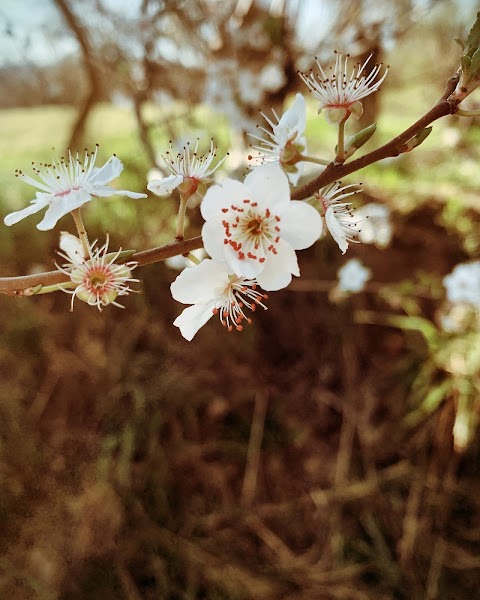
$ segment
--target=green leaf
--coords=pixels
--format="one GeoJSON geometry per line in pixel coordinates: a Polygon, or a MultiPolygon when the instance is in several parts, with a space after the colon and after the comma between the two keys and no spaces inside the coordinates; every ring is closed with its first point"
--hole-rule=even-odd
{"type": "Polygon", "coordinates": [[[404,420],[405,425],[409,427],[413,427],[435,411],[445,398],[451,391],[452,387],[452,381],[448,379],[438,385],[432,388],[426,396],[420,406],[415,410],[407,415],[404,420]]]}
{"type": "Polygon", "coordinates": [[[467,49],[466,55],[467,54],[471,57],[476,51],[480,46],[480,12],[478,12],[475,23],[473,25],[465,42],[465,46],[467,49]]]}
{"type": "Polygon", "coordinates": [[[470,69],[472,78],[473,77],[477,77],[480,71],[480,48],[476,50],[471,59],[470,69]]]}

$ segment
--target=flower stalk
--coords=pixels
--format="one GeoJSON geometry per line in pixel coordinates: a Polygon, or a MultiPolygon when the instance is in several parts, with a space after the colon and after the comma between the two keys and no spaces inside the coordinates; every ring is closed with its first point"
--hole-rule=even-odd
{"type": "Polygon", "coordinates": [[[84,258],[87,258],[89,256],[90,246],[88,238],[81,214],[81,209],[77,208],[72,211],[71,214],[75,224],[79,238],[82,244],[84,258]]]}

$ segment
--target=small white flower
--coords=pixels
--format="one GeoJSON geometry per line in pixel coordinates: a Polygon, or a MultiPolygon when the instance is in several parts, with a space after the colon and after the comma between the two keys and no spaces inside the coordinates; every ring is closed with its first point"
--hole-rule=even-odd
{"type": "Polygon", "coordinates": [[[381,204],[372,202],[364,205],[356,210],[356,214],[357,222],[362,224],[358,237],[360,242],[367,244],[374,244],[381,248],[387,247],[391,241],[393,233],[390,217],[390,211],[389,207],[381,204]]]}
{"type": "Polygon", "coordinates": [[[338,271],[338,285],[337,287],[338,291],[348,293],[357,293],[363,290],[367,281],[371,278],[371,270],[363,265],[359,259],[355,258],[346,262],[338,271]]]}
{"type": "Polygon", "coordinates": [[[446,290],[447,299],[453,304],[464,303],[480,308],[480,261],[473,261],[475,262],[458,264],[449,275],[442,280],[446,290]]]}
{"type": "Polygon", "coordinates": [[[76,297],[92,306],[96,306],[100,312],[103,307],[111,304],[123,308],[123,306],[115,301],[118,296],[126,295],[132,291],[128,284],[140,280],[131,278],[131,270],[136,267],[136,262],[130,262],[115,264],[122,250],[107,255],[108,245],[108,236],[105,244],[100,248],[94,248],[95,242],[89,247],[89,257],[84,257],[81,241],[73,235],[62,231],[60,239],[61,256],[69,262],[58,269],[70,277],[71,282],[76,286],[74,290],[60,288],[66,292],[72,294],[71,311],[76,297]]]}
{"type": "Polygon", "coordinates": [[[322,205],[324,212],[325,220],[327,227],[343,254],[345,253],[348,248],[349,242],[359,242],[355,239],[359,232],[357,228],[358,221],[354,220],[350,202],[341,202],[346,198],[359,192],[356,185],[349,185],[341,187],[338,181],[333,183],[323,188],[314,196],[322,205]]]}
{"type": "Polygon", "coordinates": [[[246,176],[244,184],[226,177],[221,185],[215,185],[208,190],[201,205],[201,213],[206,222],[203,227],[202,234],[205,250],[215,260],[227,262],[230,271],[247,278],[256,278],[263,289],[271,291],[287,287],[293,275],[299,276],[299,270],[295,251],[311,246],[321,234],[322,222],[319,213],[311,206],[302,202],[290,200],[290,191],[287,178],[281,169],[274,165],[261,165],[246,176]]]}
{"type": "Polygon", "coordinates": [[[297,93],[295,101],[291,107],[286,111],[280,119],[273,110],[276,123],[261,112],[271,129],[270,131],[263,127],[259,127],[270,139],[264,138],[253,134],[249,136],[260,141],[259,145],[252,146],[260,155],[252,158],[256,161],[267,164],[276,164],[281,166],[285,171],[291,183],[296,186],[303,170],[304,162],[300,161],[299,157],[306,152],[306,141],[304,134],[306,123],[306,103],[302,94],[297,93]]]}
{"type": "Polygon", "coordinates": [[[316,60],[318,68],[320,72],[318,77],[314,75],[312,70],[309,74],[299,72],[300,76],[319,103],[318,113],[324,110],[327,121],[336,124],[347,118],[352,114],[358,118],[362,115],[363,109],[360,100],[379,89],[388,72],[388,66],[379,80],[375,80],[381,69],[383,64],[376,64],[368,75],[364,74],[365,68],[372,56],[371,54],[362,65],[358,64],[348,75],[348,54],[343,61],[342,53],[336,53],[336,61],[334,66],[329,68],[330,73],[326,74],[318,60],[316,60]]]}
{"type": "Polygon", "coordinates": [[[210,150],[207,154],[201,155],[197,154],[199,142],[198,138],[193,149],[188,141],[182,152],[175,155],[171,141],[169,146],[170,148],[162,158],[165,164],[172,174],[160,180],[154,179],[148,182],[147,189],[159,196],[167,196],[175,189],[185,183],[183,191],[189,196],[193,195],[201,183],[210,183],[209,177],[219,168],[224,161],[226,157],[219,161],[214,168],[210,166],[216,156],[216,148],[211,140],[210,150]]]}
{"type": "Polygon", "coordinates": [[[286,78],[284,70],[281,66],[275,63],[271,63],[266,65],[259,74],[259,79],[258,83],[261,88],[269,92],[273,92],[277,91],[286,84],[286,78]]]}
{"type": "Polygon", "coordinates": [[[36,198],[27,208],[7,215],[4,220],[5,225],[10,226],[30,215],[38,212],[43,208],[48,207],[43,220],[37,225],[38,229],[43,231],[52,229],[61,217],[87,203],[94,197],[108,197],[114,195],[124,195],[134,199],[147,197],[146,195],[112,188],[106,184],[120,175],[123,170],[123,163],[114,155],[100,168],[95,167],[98,145],[93,153],[85,151],[83,163],[78,157],[78,152],[75,158],[68,151],[68,159],[62,158],[55,160],[50,164],[39,164],[40,168],[33,167],[34,171],[40,180],[36,180],[20,171],[16,171],[16,176],[42,191],[36,193],[36,198]]]}
{"type": "Polygon", "coordinates": [[[185,304],[194,305],[187,308],[175,319],[174,323],[180,330],[184,338],[191,341],[199,329],[214,315],[218,315],[222,324],[229,331],[235,330],[242,331],[244,321],[250,324],[251,320],[245,313],[246,307],[254,312],[258,305],[265,309],[264,302],[268,296],[259,290],[257,281],[231,274],[226,264],[209,259],[205,259],[198,265],[184,269],[171,285],[171,292],[174,299],[185,304]]]}

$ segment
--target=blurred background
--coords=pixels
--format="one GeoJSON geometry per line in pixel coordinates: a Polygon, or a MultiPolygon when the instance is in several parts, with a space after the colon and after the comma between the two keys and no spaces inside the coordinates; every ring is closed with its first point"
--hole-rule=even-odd
{"type": "MultiPolygon", "coordinates": [[[[125,311],[110,305],[101,313],[77,300],[73,314],[66,293],[27,298],[0,297],[0,347],[0,598],[16,600],[278,600],[474,599],[480,586],[479,381],[480,365],[478,308],[449,299],[442,280],[456,265],[476,259],[479,246],[479,120],[448,117],[434,124],[433,132],[419,149],[355,173],[342,183],[363,182],[363,192],[354,198],[359,215],[372,214],[364,226],[363,244],[353,245],[344,257],[328,236],[299,255],[302,277],[285,290],[270,295],[268,305],[242,333],[227,334],[214,318],[188,344],[171,323],[184,307],[171,298],[169,286],[179,272],[161,262],[137,270],[140,292],[125,299],[125,311]],[[337,272],[350,258],[358,258],[372,273],[364,291],[351,295],[338,283],[337,272]]],[[[295,71],[332,63],[334,48],[363,60],[371,53],[391,68],[380,92],[367,99],[359,128],[376,121],[379,127],[367,150],[391,139],[433,106],[458,66],[461,51],[453,38],[464,37],[475,19],[476,1],[461,0],[2,0],[0,8],[0,201],[2,217],[27,205],[35,191],[14,177],[14,171],[72,149],[99,146],[102,161],[115,152],[126,165],[118,186],[143,193],[151,169],[162,170],[161,153],[199,138],[205,149],[213,135],[221,154],[231,152],[220,173],[244,178],[250,133],[274,107],[279,116],[297,91],[308,93],[295,71]]],[[[151,196],[139,201],[117,198],[94,201],[83,212],[91,240],[110,234],[111,246],[142,250],[173,240],[177,199],[151,196]]],[[[67,216],[55,231],[38,232],[36,216],[4,229],[0,239],[1,277],[53,269],[60,230],[75,231],[67,216]]],[[[316,103],[308,97],[308,154],[332,159],[337,131],[316,114],[316,103]]],[[[202,224],[197,205],[189,209],[188,236],[198,235],[202,224]]],[[[305,172],[304,182],[320,172],[317,166],[305,172]]],[[[465,108],[478,108],[475,92],[465,108]]]]}

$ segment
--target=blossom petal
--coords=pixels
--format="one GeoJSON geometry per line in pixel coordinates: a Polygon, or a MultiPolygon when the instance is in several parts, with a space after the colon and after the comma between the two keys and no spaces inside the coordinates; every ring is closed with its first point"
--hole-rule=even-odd
{"type": "Polygon", "coordinates": [[[242,183],[229,178],[225,178],[220,185],[215,185],[208,189],[202,202],[201,207],[201,213],[203,218],[207,221],[214,218],[218,218],[222,213],[222,209],[232,205],[241,205],[244,199],[248,199],[251,195],[250,190],[242,183]]]}
{"type": "MultiPolygon", "coordinates": [[[[124,196],[134,199],[144,198],[148,197],[146,194],[133,192],[126,190],[118,190],[114,188],[107,186],[95,186],[95,188],[90,192],[92,196],[101,197],[107,197],[115,195],[124,196]]],[[[88,192],[90,190],[87,188],[88,192]]]]}
{"type": "Polygon", "coordinates": [[[254,200],[258,202],[259,206],[265,206],[274,212],[287,204],[290,200],[290,189],[287,177],[281,168],[277,165],[260,165],[250,172],[245,179],[245,184],[251,191],[254,200]]]}
{"type": "Polygon", "coordinates": [[[269,258],[264,269],[257,277],[258,284],[266,291],[275,291],[287,287],[290,283],[292,278],[292,274],[296,276],[300,275],[296,254],[290,245],[282,240],[280,240],[277,246],[277,253],[269,258]]]}
{"type": "Polygon", "coordinates": [[[80,207],[87,202],[91,200],[91,195],[84,189],[78,189],[60,197],[54,197],[51,202],[42,221],[37,225],[37,229],[44,231],[52,229],[61,217],[75,209],[80,207]]]}
{"type": "Polygon", "coordinates": [[[322,219],[318,211],[310,205],[299,201],[291,201],[286,210],[281,213],[281,236],[287,242],[296,250],[304,249],[310,247],[320,236],[322,232],[322,219]]]}
{"type": "Polygon", "coordinates": [[[85,259],[84,255],[84,251],[82,243],[80,239],[68,232],[62,231],[60,235],[60,239],[59,246],[61,250],[65,253],[72,264],[76,265],[80,265],[84,263],[85,259]]]}
{"type": "Polygon", "coordinates": [[[225,264],[209,259],[205,259],[199,264],[185,269],[178,275],[176,279],[171,285],[171,292],[174,299],[185,304],[205,303],[221,295],[229,282],[228,270],[225,264]]]}
{"type": "Polygon", "coordinates": [[[205,250],[213,259],[220,261],[225,260],[225,255],[224,232],[223,227],[219,226],[219,224],[214,221],[208,221],[203,225],[201,234],[205,250]]]}
{"type": "Polygon", "coordinates": [[[215,305],[215,301],[213,301],[203,304],[196,304],[185,309],[175,320],[173,325],[179,328],[182,335],[187,341],[191,341],[200,328],[213,316],[213,310],[215,305]]]}
{"type": "MultiPolygon", "coordinates": [[[[266,262],[260,263],[259,260],[246,258],[240,259],[237,252],[229,245],[224,245],[224,257],[231,271],[232,271],[238,276],[242,276],[246,278],[255,278],[265,267],[265,265],[270,259],[271,254],[269,254],[266,262]]],[[[258,253],[260,257],[263,250],[259,248],[258,253]]]]}
{"type": "Polygon", "coordinates": [[[171,194],[173,190],[179,186],[183,181],[183,176],[177,175],[172,174],[162,179],[155,179],[150,181],[147,186],[148,190],[159,196],[166,196],[171,194]]]}
{"type": "Polygon", "coordinates": [[[331,207],[329,207],[326,212],[325,216],[326,224],[332,236],[337,243],[343,255],[347,250],[349,245],[347,240],[346,235],[341,225],[335,215],[334,209],[331,207]]]}
{"type": "Polygon", "coordinates": [[[274,129],[274,133],[276,134],[277,129],[287,128],[292,131],[296,131],[301,134],[304,132],[306,125],[306,104],[304,96],[297,92],[295,100],[291,107],[283,114],[278,124],[274,129]]]}
{"type": "Polygon", "coordinates": [[[112,156],[105,164],[103,167],[94,169],[92,174],[89,178],[89,183],[96,185],[102,186],[111,181],[117,177],[122,173],[124,167],[122,162],[115,156],[112,156]]]}
{"type": "Polygon", "coordinates": [[[10,226],[17,223],[27,217],[40,211],[50,203],[51,196],[46,194],[37,193],[37,198],[27,207],[19,211],[12,212],[4,218],[4,225],[10,226]]]}

